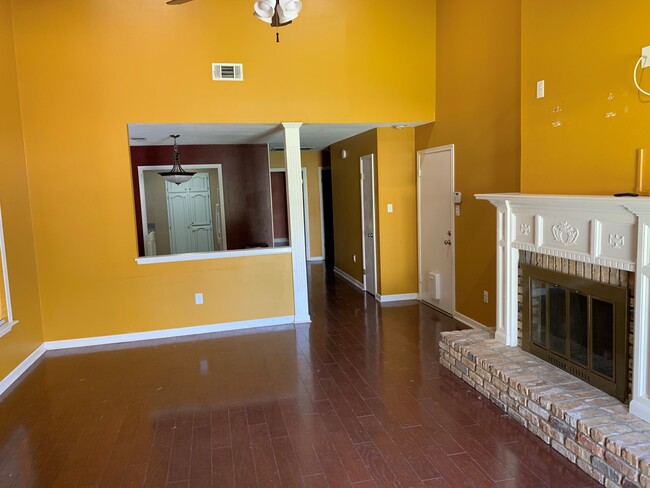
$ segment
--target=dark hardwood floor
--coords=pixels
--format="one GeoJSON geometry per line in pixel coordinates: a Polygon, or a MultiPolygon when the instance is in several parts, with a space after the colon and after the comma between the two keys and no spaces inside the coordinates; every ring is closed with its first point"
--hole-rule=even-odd
{"type": "Polygon", "coordinates": [[[463,325],[420,304],[382,306],[344,282],[324,274],[322,265],[310,266],[311,325],[215,335],[53,353],[49,353],[0,402],[0,487],[358,487],[598,487],[589,477],[438,365],[438,333],[463,325]]]}

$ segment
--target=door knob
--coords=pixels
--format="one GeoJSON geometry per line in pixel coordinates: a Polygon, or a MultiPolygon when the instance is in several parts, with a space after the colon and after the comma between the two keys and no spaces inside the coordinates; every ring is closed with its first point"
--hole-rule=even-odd
{"type": "Polygon", "coordinates": [[[452,241],[450,240],[445,240],[444,243],[446,245],[451,245],[452,241]]]}
{"type": "Polygon", "coordinates": [[[373,233],[369,233],[368,236],[369,238],[373,238],[373,233]]]}

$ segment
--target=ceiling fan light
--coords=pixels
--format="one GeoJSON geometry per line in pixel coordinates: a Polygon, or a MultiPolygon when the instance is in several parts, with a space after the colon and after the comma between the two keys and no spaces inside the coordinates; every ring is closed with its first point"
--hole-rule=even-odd
{"type": "Polygon", "coordinates": [[[275,11],[275,0],[257,0],[254,5],[255,16],[261,20],[270,23],[275,11]]]}
{"type": "Polygon", "coordinates": [[[289,20],[296,19],[298,15],[302,8],[302,2],[299,0],[279,0],[279,6],[283,13],[285,17],[289,18],[289,20]]]}
{"type": "Polygon", "coordinates": [[[264,22],[271,24],[273,16],[272,15],[269,17],[265,17],[260,15],[256,12],[255,11],[253,15],[264,22]]]}

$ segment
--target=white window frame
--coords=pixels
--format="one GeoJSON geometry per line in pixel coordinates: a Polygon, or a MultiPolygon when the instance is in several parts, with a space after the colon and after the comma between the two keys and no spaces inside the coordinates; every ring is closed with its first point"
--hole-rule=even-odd
{"type": "Polygon", "coordinates": [[[6,254],[6,250],[4,238],[4,233],[2,215],[2,210],[0,207],[0,259],[2,266],[2,278],[4,282],[5,301],[7,312],[7,319],[0,319],[0,338],[12,330],[13,326],[19,322],[13,318],[8,273],[6,254]]]}

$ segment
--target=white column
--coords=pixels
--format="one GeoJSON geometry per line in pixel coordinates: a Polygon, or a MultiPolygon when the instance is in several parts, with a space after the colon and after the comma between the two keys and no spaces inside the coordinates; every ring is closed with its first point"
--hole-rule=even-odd
{"type": "Polygon", "coordinates": [[[292,252],[293,281],[294,293],[294,323],[301,323],[310,322],[306,267],[305,236],[302,185],[301,158],[300,151],[300,128],[303,123],[283,123],[285,140],[284,150],[287,185],[290,241],[292,252]]]}
{"type": "Polygon", "coordinates": [[[649,379],[650,324],[650,213],[636,209],[631,209],[638,215],[637,254],[637,264],[635,276],[634,335],[634,354],[633,377],[632,399],[630,403],[630,413],[639,417],[645,421],[650,423],[650,394],[649,379]]]}
{"type": "Polygon", "coordinates": [[[518,251],[512,247],[513,237],[513,221],[514,217],[507,201],[505,202],[493,202],[497,208],[497,319],[495,339],[505,345],[513,347],[517,345],[517,322],[518,312],[517,308],[518,286],[518,251]]]}

